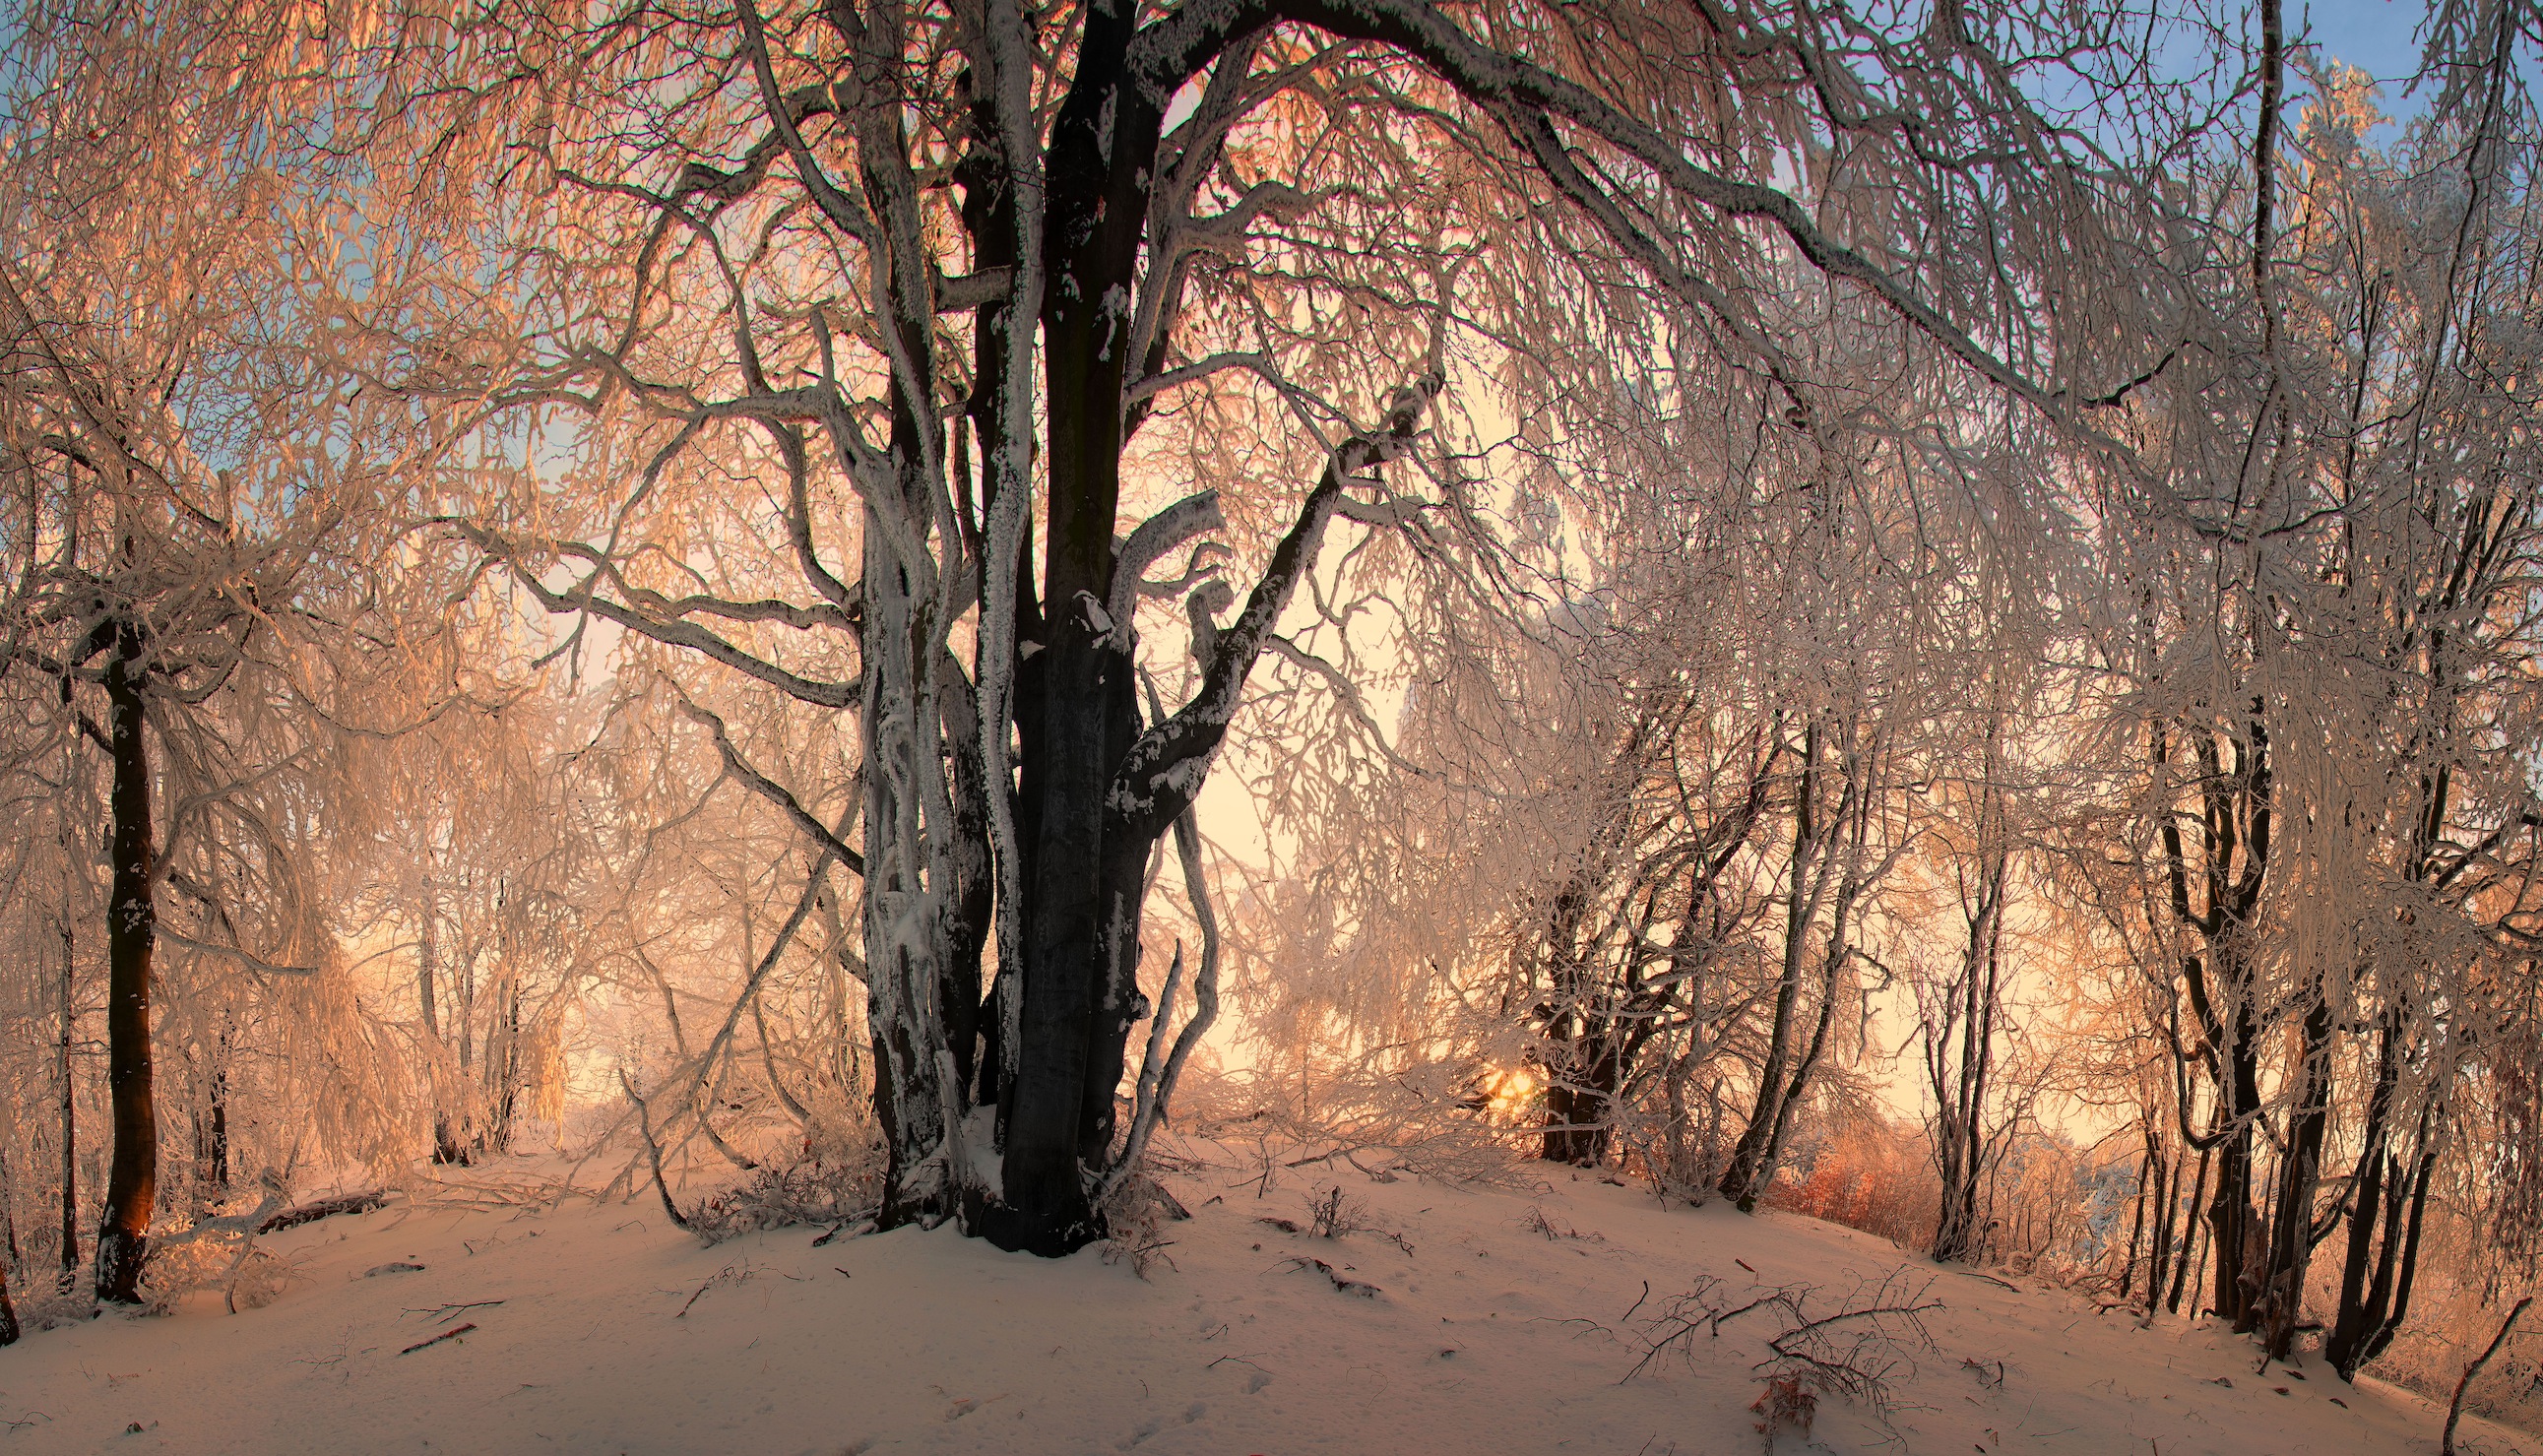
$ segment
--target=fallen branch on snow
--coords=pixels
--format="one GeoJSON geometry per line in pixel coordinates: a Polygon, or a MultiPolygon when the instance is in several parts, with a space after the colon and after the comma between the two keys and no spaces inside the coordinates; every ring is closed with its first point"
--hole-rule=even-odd
{"type": "Polygon", "coordinates": [[[400,1350],[401,1355],[414,1352],[477,1330],[478,1326],[472,1322],[441,1333],[400,1350]]]}
{"type": "Polygon", "coordinates": [[[260,1234],[269,1234],[338,1215],[372,1211],[383,1207],[389,1195],[385,1189],[374,1190],[324,1198],[287,1208],[264,1218],[255,1230],[260,1234]]]}

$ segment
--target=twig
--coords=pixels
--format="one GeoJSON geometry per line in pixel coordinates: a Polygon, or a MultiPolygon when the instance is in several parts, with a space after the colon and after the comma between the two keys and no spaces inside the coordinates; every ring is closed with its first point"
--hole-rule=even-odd
{"type": "Polygon", "coordinates": [[[738,1282],[751,1276],[746,1264],[736,1277],[734,1266],[729,1264],[704,1281],[689,1297],[673,1318],[682,1318],[706,1291],[717,1284],[729,1280],[738,1282]]]}
{"type": "Polygon", "coordinates": [[[443,1305],[433,1309],[408,1308],[403,1313],[419,1314],[435,1319],[457,1314],[474,1308],[500,1306],[506,1302],[502,1299],[487,1300],[443,1305]]]}
{"type": "Polygon", "coordinates": [[[400,1355],[408,1354],[477,1330],[478,1326],[472,1322],[438,1334],[400,1350],[400,1355]]]}
{"type": "Polygon", "coordinates": [[[1208,1362],[1203,1368],[1214,1368],[1218,1363],[1230,1362],[1245,1363],[1254,1366],[1258,1371],[1263,1368],[1250,1356],[1235,1354],[1230,1354],[1220,1356],[1208,1362]]]}
{"type": "Polygon", "coordinates": [[[652,1134],[649,1111],[645,1101],[636,1091],[623,1066],[617,1072],[626,1096],[635,1106],[640,1120],[640,1132],[648,1154],[654,1182],[666,1214],[675,1225],[686,1231],[695,1232],[690,1219],[681,1212],[669,1193],[663,1176],[660,1147],[652,1134]]]}
{"type": "Polygon", "coordinates": [[[2455,1456],[2454,1438],[2466,1395],[2473,1380],[2491,1360],[2504,1342],[2519,1318],[2533,1301],[2532,1295],[2519,1299],[2507,1315],[2487,1348],[2466,1366],[2454,1390],[2441,1439],[2441,1456],[2455,1456]]]}

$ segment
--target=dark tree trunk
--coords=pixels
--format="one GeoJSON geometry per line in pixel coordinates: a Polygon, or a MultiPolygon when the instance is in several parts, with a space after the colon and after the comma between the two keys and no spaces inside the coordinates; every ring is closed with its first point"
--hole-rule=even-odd
{"type": "Polygon", "coordinates": [[[225,1019],[205,1067],[204,1104],[193,1119],[195,1170],[198,1206],[207,1217],[226,1196],[230,1182],[230,1154],[227,1111],[230,1030],[225,1019]]]}
{"type": "MultiPolygon", "coordinates": [[[[2254,1200],[2254,1125],[2261,1107],[2259,998],[2250,939],[2272,860],[2273,775],[2263,701],[2254,699],[2238,735],[2202,726],[2188,734],[2197,763],[2199,851],[2195,865],[2186,850],[2180,814],[2166,816],[2160,832],[2173,917],[2201,941],[2205,953],[2183,956],[2177,967],[2206,1051],[2196,1064],[2215,1081],[2215,1107],[2201,1150],[2213,1154],[2215,1184],[2206,1205],[2214,1312],[2247,1334],[2259,1317],[2272,1247],[2254,1200]]],[[[2153,729],[2150,758],[2160,776],[2172,755],[2169,729],[2159,723],[2153,729]]]]}
{"type": "Polygon", "coordinates": [[[2287,1149],[2280,1163],[2268,1264],[2253,1320],[2264,1328],[2271,1358],[2284,1360],[2291,1350],[2313,1246],[2313,1209],[2329,1116],[2332,1077],[2330,1058],[2334,1030],[2332,1012],[2317,980],[2302,1028],[2296,1103],[2289,1128],[2287,1149]]]}
{"type": "Polygon", "coordinates": [[[496,1154],[508,1153],[520,1086],[520,994],[517,982],[507,978],[501,989],[502,1035],[499,1052],[490,1053],[490,1068],[497,1077],[488,1149],[496,1154]]]}
{"type": "MultiPolygon", "coordinates": [[[[1949,1053],[1929,1040],[1929,1073],[1938,1101],[1937,1152],[1942,1185],[1941,1203],[1932,1252],[1938,1262],[1967,1261],[1975,1256],[1979,1244],[1978,1197],[1985,1174],[1985,1113],[1991,1081],[1993,1024],[1999,1003],[2007,852],[1999,846],[1989,855],[1978,902],[1968,915],[1961,978],[1954,990],[1961,1035],[1958,1066],[1947,1077],[1943,1060],[1949,1053]]],[[[1987,771],[1992,779],[1995,758],[1990,750],[1987,771]]],[[[1941,1040],[1947,1046],[1950,1029],[1947,1023],[1941,1040]]]]}
{"type": "Polygon", "coordinates": [[[1063,1254],[1101,1235],[1089,1188],[1113,1139],[1115,1099],[1136,1011],[1137,920],[1145,861],[1172,817],[1149,828],[1108,805],[1108,792],[1139,724],[1131,658],[1103,606],[1111,594],[1123,438],[1122,398],[1129,319],[1112,300],[1132,296],[1162,114],[1159,101],[1126,74],[1123,61],[1138,10],[1111,2],[1088,7],[1071,90],[1053,125],[1046,172],[1043,322],[1048,492],[1039,751],[1025,763],[1024,787],[1035,822],[1015,1086],[1005,1089],[1003,1195],[981,1230],[1002,1247],[1063,1254]]]}
{"type": "Polygon", "coordinates": [[[1000,1118],[1006,1128],[1003,1202],[983,1232],[1003,1247],[1061,1254],[1101,1235],[1088,1195],[1088,1170],[1100,1165],[1112,1139],[1114,1098],[1121,1073],[1136,991],[1138,898],[1150,845],[1104,808],[1105,792],[1136,722],[1128,655],[1109,650],[1081,611],[1049,622],[1039,761],[1028,764],[1026,792],[1038,801],[1035,872],[1016,1074],[1000,1118]]]}
{"type": "Polygon", "coordinates": [[[2370,1329],[2381,1321],[2382,1311],[2367,1304],[2366,1274],[2379,1229],[2385,1232],[2389,1246],[2391,1225],[2386,1216],[2385,1177],[2389,1159],[2386,1144],[2400,1068],[2397,1056],[2398,1030],[2393,1012],[2387,1014],[2379,1031],[2377,1060],[2350,1191],[2352,1205],[2338,1307],[2324,1343],[2324,1355],[2347,1380],[2365,1362],[2362,1352],[2370,1329]]]}
{"type": "MultiPolygon", "coordinates": [[[[58,991],[55,1071],[60,1130],[59,1293],[68,1294],[75,1285],[79,1261],[76,1093],[72,1055],[76,1025],[76,891],[79,881],[69,818],[70,787],[77,775],[79,734],[75,728],[65,728],[65,792],[59,808],[58,837],[63,860],[63,897],[60,922],[61,969],[58,991]]],[[[74,709],[70,677],[63,677],[59,696],[67,718],[74,709]]]]}
{"type": "Polygon", "coordinates": [[[2149,1152],[2160,1168],[2158,1179],[2160,1184],[2152,1243],[2147,1264],[2147,1278],[2144,1307],[2150,1318],[2162,1301],[2172,1263],[2172,1240],[2179,1203],[2179,1176],[2183,1156],[2177,1153],[2167,1154],[2163,1133],[2150,1126],[2148,1132],[2149,1152]]]}
{"type": "Polygon", "coordinates": [[[1605,1022],[1596,1005],[1600,991],[1589,963],[1596,950],[1582,943],[1582,930],[1593,894],[1584,878],[1569,881],[1550,902],[1543,923],[1543,948],[1548,963],[1548,994],[1534,1010],[1545,1041],[1545,1107],[1539,1154],[1546,1161],[1589,1167],[1603,1158],[1606,1140],[1598,1131],[1605,1123],[1612,1084],[1602,1084],[1599,1074],[1605,1022]]]}
{"type": "Polygon", "coordinates": [[[0,1300],[5,1300],[6,1281],[9,1276],[24,1277],[26,1270],[15,1220],[15,1195],[17,1190],[6,1143],[0,1141],[0,1256],[5,1256],[5,1263],[0,1263],[0,1300]]]}
{"type": "Polygon", "coordinates": [[[2214,1311],[2240,1333],[2249,1333],[2258,1317],[2268,1245],[2254,1197],[2254,1123],[2260,1103],[2258,1037],[2246,996],[2240,998],[2232,1019],[2233,1035],[2228,1046],[2230,1103],[2226,1111],[2229,1120],[2219,1151],[2217,1179],[2211,1201],[2214,1311]]]}
{"type": "Polygon", "coordinates": [[[2190,1195],[2184,1206],[2184,1235],[2177,1264],[2172,1273],[2165,1306],[2169,1312],[2179,1314],[2185,1293],[2190,1284],[2200,1236],[2199,1215],[2211,1166],[2212,1148],[2201,1148],[2198,1166],[2190,1195]]]}
{"type": "Polygon", "coordinates": [[[1751,1211],[1763,1190],[1760,1186],[1786,1098],[1786,1081],[1801,994],[1802,970],[1812,905],[1807,884],[1819,849],[1816,805],[1820,728],[1815,719],[1805,727],[1801,773],[1794,805],[1795,823],[1787,900],[1783,964],[1775,998],[1767,1053],[1759,1071],[1754,1107],[1720,1181],[1719,1190],[1745,1211],[1751,1211]]]}
{"type": "Polygon", "coordinates": [[[2211,1272],[2211,1311],[2230,1322],[2237,1333],[2248,1333],[2255,1304],[2250,1257],[2261,1252],[2253,1247],[2257,1212],[2252,1203],[2251,1138],[2248,1124],[2231,1130],[2219,1149],[2216,1184],[2212,1191],[2207,1212],[2211,1272]]]}
{"type": "Polygon", "coordinates": [[[1547,1089],[1547,1111],[1540,1152],[1542,1159],[1585,1168],[1603,1165],[1613,1142],[1613,1112],[1624,1061],[1620,1031],[1607,1016],[1584,1017],[1582,1033],[1572,1042],[1572,1058],[1547,1089]]]}
{"type": "Polygon", "coordinates": [[[2435,1153],[2427,1147],[2430,1118],[2424,1110],[2418,1131],[2421,1148],[2415,1165],[2369,1139],[2361,1158],[2340,1304],[2324,1345],[2325,1357],[2346,1381],[2387,1348],[2407,1317],[2435,1153]],[[2376,1248],[2371,1283],[2365,1272],[2369,1248],[2376,1248]]]}
{"type": "Polygon", "coordinates": [[[76,1021],[74,995],[74,935],[66,875],[66,895],[61,932],[63,956],[59,1002],[55,1065],[60,1130],[59,1281],[61,1292],[68,1293],[74,1283],[81,1251],[78,1230],[77,1121],[72,1053],[76,1021]]]}
{"type": "Polygon", "coordinates": [[[2118,1297],[2123,1302],[2129,1297],[2147,1221],[2148,1205],[2152,1195],[2151,1186],[2157,1175],[2154,1149],[2149,1142],[2137,1176],[2130,1236],[2123,1264],[2122,1275],[2118,1297]]]}
{"type": "Polygon", "coordinates": [[[105,673],[113,763],[111,859],[113,876],[109,924],[109,1078],[114,1141],[108,1188],[97,1247],[96,1289],[102,1301],[136,1303],[155,1197],[157,1158],[149,997],[156,923],[150,881],[154,854],[149,762],[144,738],[145,711],[139,676],[140,635],[127,623],[118,628],[105,673]]]}

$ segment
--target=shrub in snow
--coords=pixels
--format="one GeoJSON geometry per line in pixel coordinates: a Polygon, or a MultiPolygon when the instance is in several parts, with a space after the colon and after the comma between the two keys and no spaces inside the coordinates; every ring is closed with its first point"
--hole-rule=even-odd
{"type": "Polygon", "coordinates": [[[714,1193],[687,1220],[692,1230],[708,1245],[759,1230],[810,1224],[845,1224],[871,1218],[880,1196],[883,1170],[879,1148],[869,1145],[820,1151],[807,1149],[786,1162],[765,1161],[751,1168],[743,1181],[714,1193]]]}
{"type": "Polygon", "coordinates": [[[1191,1218],[1189,1211],[1155,1178],[1140,1172],[1121,1181],[1101,1207],[1108,1233],[1103,1255],[1107,1264],[1129,1263],[1134,1273],[1144,1279],[1155,1263],[1161,1260],[1174,1268],[1173,1260],[1163,1252],[1175,1242],[1160,1233],[1166,1223],[1191,1218]]]}

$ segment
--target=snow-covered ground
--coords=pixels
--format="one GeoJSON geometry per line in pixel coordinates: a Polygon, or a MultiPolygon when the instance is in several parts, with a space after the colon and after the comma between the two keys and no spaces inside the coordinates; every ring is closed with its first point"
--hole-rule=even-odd
{"type": "MultiPolygon", "coordinates": [[[[0,1352],[0,1456],[44,1452],[798,1452],[1310,1453],[1754,1453],[1765,1345],[1791,1319],[1770,1307],[1695,1332],[1631,1377],[1672,1296],[1707,1287],[1725,1309],[1778,1286],[1809,1284],[1813,1318],[1864,1290],[1929,1291],[1931,1347],[1872,1348],[1868,1358],[1894,1360],[1889,1411],[1825,1397],[1809,1435],[1785,1434],[1780,1451],[2343,1453],[2434,1451],[2441,1413],[2398,1391],[2342,1385],[2318,1363],[2257,1375],[2247,1342],[2172,1320],[2144,1330],[2070,1293],[1944,1270],[1870,1236],[1782,1214],[1658,1207],[1641,1191],[1571,1179],[1538,1195],[1460,1191],[1410,1179],[1379,1186],[1345,1168],[1340,1184],[1378,1229],[1326,1240],[1257,1221],[1306,1218],[1303,1183],[1260,1196],[1232,1171],[1170,1180],[1194,1213],[1145,1281],[1092,1251],[1052,1264],[944,1232],[906,1230],[813,1246],[816,1229],[755,1234],[708,1249],[668,1226],[655,1201],[486,1209],[408,1201],[273,1236],[301,1277],[277,1303],[232,1316],[210,1295],[164,1319],[110,1316],[0,1352]]],[[[2498,1428],[2467,1421],[2470,1450],[2535,1451],[2498,1428]]]]}

